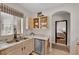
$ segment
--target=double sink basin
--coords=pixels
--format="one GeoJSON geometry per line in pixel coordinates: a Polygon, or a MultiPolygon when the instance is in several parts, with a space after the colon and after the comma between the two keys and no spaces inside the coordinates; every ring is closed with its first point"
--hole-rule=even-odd
{"type": "Polygon", "coordinates": [[[12,39],[14,40],[8,41],[4,41],[6,42],[2,41],[0,43],[0,49],[3,48],[5,48],[12,45],[23,41],[23,40],[27,40],[29,38],[18,38],[18,40],[12,39]]]}
{"type": "Polygon", "coordinates": [[[47,40],[48,37],[44,35],[36,34],[34,35],[27,35],[24,37],[17,38],[19,39],[17,40],[13,39],[12,41],[0,42],[0,50],[3,48],[5,48],[19,43],[29,39],[36,38],[40,39],[47,40]]]}
{"type": "Polygon", "coordinates": [[[0,42],[0,48],[5,47],[9,44],[5,42],[0,42]]]}

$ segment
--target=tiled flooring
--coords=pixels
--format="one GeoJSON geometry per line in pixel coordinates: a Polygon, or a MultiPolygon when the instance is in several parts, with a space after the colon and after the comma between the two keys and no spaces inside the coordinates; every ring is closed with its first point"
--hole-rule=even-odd
{"type": "MultiPolygon", "coordinates": [[[[63,44],[57,44],[59,43],[55,44],[52,44],[52,49],[53,50],[49,51],[48,55],[69,55],[69,52],[67,46],[63,44]]],[[[32,55],[39,55],[37,53],[33,52],[32,55]]]]}
{"type": "Polygon", "coordinates": [[[49,55],[69,55],[69,52],[66,45],[62,44],[53,44],[52,47],[52,51],[49,52],[49,55]]]}
{"type": "Polygon", "coordinates": [[[57,39],[57,43],[60,43],[65,44],[66,40],[65,42],[65,39],[57,39]]]}

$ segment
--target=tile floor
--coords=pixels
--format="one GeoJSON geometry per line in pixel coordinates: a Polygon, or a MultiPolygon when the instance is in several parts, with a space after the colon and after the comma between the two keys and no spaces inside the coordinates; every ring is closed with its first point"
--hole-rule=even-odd
{"type": "Polygon", "coordinates": [[[69,52],[67,46],[63,44],[52,44],[52,51],[49,51],[49,55],[69,55],[69,52]]]}
{"type": "MultiPolygon", "coordinates": [[[[69,55],[69,53],[68,49],[66,45],[57,43],[58,44],[52,44],[52,49],[53,50],[49,51],[48,55],[69,55]]],[[[33,52],[32,55],[39,55],[37,53],[33,52]]]]}

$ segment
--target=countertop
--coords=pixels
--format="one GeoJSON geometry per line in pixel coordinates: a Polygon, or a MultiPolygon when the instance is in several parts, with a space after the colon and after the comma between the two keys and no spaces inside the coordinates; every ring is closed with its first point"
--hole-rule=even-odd
{"type": "Polygon", "coordinates": [[[9,43],[5,43],[1,44],[0,42],[0,51],[4,49],[6,49],[10,47],[23,42],[30,39],[36,38],[44,40],[48,40],[49,37],[44,35],[40,35],[39,34],[35,35],[27,35],[23,37],[26,37],[27,39],[19,41],[20,42],[9,43]]]}
{"type": "Polygon", "coordinates": [[[35,34],[37,35],[27,35],[24,37],[31,38],[36,38],[44,40],[48,40],[49,37],[45,35],[39,34],[35,34]]]}
{"type": "Polygon", "coordinates": [[[10,47],[21,43],[27,40],[30,40],[28,39],[24,40],[22,40],[18,42],[10,43],[6,43],[0,44],[0,51],[6,49],[10,47]]]}

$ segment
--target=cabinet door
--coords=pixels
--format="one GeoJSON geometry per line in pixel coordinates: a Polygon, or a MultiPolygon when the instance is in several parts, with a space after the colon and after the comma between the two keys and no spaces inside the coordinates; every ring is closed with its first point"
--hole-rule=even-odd
{"type": "MultiPolygon", "coordinates": [[[[28,20],[28,27],[29,29],[33,29],[34,25],[32,17],[29,17],[28,20]]],[[[27,24],[26,25],[27,27],[27,24]]]]}
{"type": "Polygon", "coordinates": [[[11,52],[8,53],[8,55],[22,55],[23,54],[23,50],[22,45],[23,47],[22,43],[17,45],[16,45],[15,49],[11,52]]]}
{"type": "Polygon", "coordinates": [[[39,18],[35,18],[33,19],[34,23],[34,28],[39,28],[39,18]]]}
{"type": "Polygon", "coordinates": [[[23,42],[23,55],[27,55],[28,53],[28,43],[27,45],[28,41],[29,40],[27,40],[23,42]]]}
{"type": "Polygon", "coordinates": [[[40,28],[41,28],[45,29],[48,28],[48,20],[47,16],[42,16],[44,17],[40,17],[40,28]]]}
{"type": "Polygon", "coordinates": [[[30,40],[26,40],[24,43],[24,47],[23,45],[24,51],[23,49],[23,54],[26,55],[30,54],[34,49],[34,43],[33,39],[28,39],[30,40]]]}
{"type": "Polygon", "coordinates": [[[1,55],[22,55],[23,53],[22,48],[22,44],[17,44],[19,45],[15,45],[10,47],[6,49],[1,51],[1,55]]]}
{"type": "Polygon", "coordinates": [[[33,50],[34,52],[34,39],[30,39],[28,42],[29,46],[28,44],[29,48],[30,54],[33,50]]]}
{"type": "Polygon", "coordinates": [[[78,56],[79,54],[79,46],[78,44],[76,50],[77,48],[76,52],[78,56]]]}
{"type": "Polygon", "coordinates": [[[8,53],[7,55],[22,55],[22,53],[21,49],[18,48],[8,53]]]}

